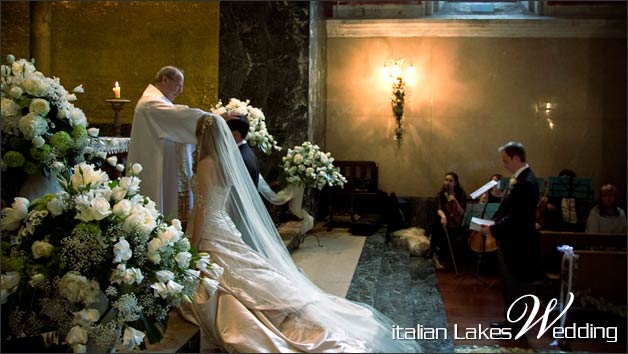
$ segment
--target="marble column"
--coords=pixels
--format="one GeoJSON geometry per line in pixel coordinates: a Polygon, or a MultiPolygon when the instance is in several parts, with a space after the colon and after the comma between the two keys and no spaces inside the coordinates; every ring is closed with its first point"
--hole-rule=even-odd
{"type": "Polygon", "coordinates": [[[53,3],[45,1],[34,1],[30,3],[31,21],[30,34],[30,49],[31,57],[37,61],[35,63],[38,70],[47,76],[51,75],[52,67],[52,33],[51,29],[52,11],[53,3]]]}

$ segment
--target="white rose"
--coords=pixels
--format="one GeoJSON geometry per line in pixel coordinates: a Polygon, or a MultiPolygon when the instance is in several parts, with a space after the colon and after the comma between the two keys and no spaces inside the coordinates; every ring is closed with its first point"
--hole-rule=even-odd
{"type": "Polygon", "coordinates": [[[88,333],[86,329],[79,325],[76,325],[69,330],[67,334],[66,339],[67,344],[71,345],[72,346],[78,344],[82,345],[87,343],[88,337],[88,333]]]}
{"type": "Polygon", "coordinates": [[[148,234],[152,232],[157,225],[155,220],[151,214],[147,209],[140,205],[135,205],[131,213],[124,222],[122,227],[124,231],[128,232],[137,231],[143,234],[148,234]]]}
{"type": "Polygon", "coordinates": [[[55,247],[48,242],[46,241],[36,241],[32,244],[31,248],[33,255],[35,259],[43,258],[47,258],[51,255],[54,248],[55,247]]]}
{"type": "Polygon", "coordinates": [[[126,189],[119,186],[117,186],[112,189],[112,197],[114,201],[120,201],[126,196],[127,192],[127,190],[126,189]]]}
{"type": "Polygon", "coordinates": [[[29,280],[29,285],[32,287],[36,287],[44,283],[45,279],[45,277],[43,274],[39,273],[32,275],[30,281],[29,280]]]}
{"type": "Polygon", "coordinates": [[[117,156],[114,155],[107,158],[106,161],[112,166],[116,166],[118,160],[117,156]]]}
{"type": "Polygon", "coordinates": [[[15,86],[14,87],[13,86],[9,92],[9,95],[14,98],[19,98],[23,95],[23,91],[21,87],[15,86]]]}
{"type": "Polygon", "coordinates": [[[94,127],[87,129],[87,132],[90,137],[98,137],[99,133],[99,128],[92,128],[94,127]]]}
{"type": "Polygon", "coordinates": [[[150,253],[154,253],[158,252],[161,248],[163,244],[159,238],[154,238],[149,241],[148,246],[147,252],[150,253]]]}
{"type": "Polygon", "coordinates": [[[39,148],[40,148],[45,144],[45,140],[40,136],[35,136],[31,141],[31,143],[34,147],[39,148]]]}
{"type": "Polygon", "coordinates": [[[91,205],[91,213],[94,220],[101,220],[103,219],[112,213],[109,202],[105,198],[101,197],[97,197],[92,200],[91,205]]]}
{"type": "Polygon", "coordinates": [[[96,309],[84,309],[82,310],[77,312],[73,312],[74,316],[74,322],[79,324],[82,325],[88,326],[93,323],[98,321],[100,317],[100,312],[96,309]]]}
{"type": "Polygon", "coordinates": [[[132,254],[132,252],[130,248],[130,245],[122,236],[119,241],[113,246],[114,250],[114,258],[113,262],[115,263],[119,263],[123,261],[126,261],[131,258],[132,254]]]}
{"type": "Polygon", "coordinates": [[[182,231],[182,225],[180,220],[175,218],[176,219],[172,219],[170,223],[177,231],[182,231]]]}
{"type": "MultiPolygon", "coordinates": [[[[126,199],[121,199],[118,203],[114,205],[113,209],[113,213],[117,216],[121,218],[123,218],[129,215],[132,209],[132,205],[130,201],[126,199]]],[[[116,199],[115,196],[115,191],[114,194],[114,199],[116,199]]]]}
{"type": "Polygon", "coordinates": [[[14,100],[3,97],[2,96],[1,103],[1,112],[0,112],[3,117],[13,117],[18,115],[20,108],[20,107],[14,100]]]}
{"type": "Polygon", "coordinates": [[[41,72],[33,72],[25,77],[23,84],[23,86],[26,92],[34,96],[41,97],[45,96],[46,93],[50,86],[48,81],[41,72]]]}
{"type": "Polygon", "coordinates": [[[132,171],[134,175],[139,175],[143,169],[142,165],[138,163],[134,163],[132,166],[132,171]]]}
{"type": "Polygon", "coordinates": [[[175,257],[175,259],[177,263],[180,268],[188,268],[192,257],[191,253],[187,252],[179,252],[175,257]]]}
{"type": "Polygon", "coordinates": [[[28,199],[21,197],[15,197],[11,207],[3,208],[2,213],[2,220],[0,224],[0,230],[5,231],[14,231],[18,229],[21,225],[23,219],[27,216],[30,203],[28,199]]]}
{"type": "Polygon", "coordinates": [[[87,351],[87,346],[84,344],[77,344],[79,343],[71,345],[72,351],[74,353],[86,353],[87,351]]]}
{"type": "Polygon", "coordinates": [[[298,153],[294,155],[293,160],[295,164],[299,164],[303,162],[303,157],[299,154],[298,153]]]}
{"type": "Polygon", "coordinates": [[[50,110],[50,106],[47,100],[42,99],[38,98],[34,98],[31,102],[29,106],[29,111],[35,114],[42,116],[46,116],[50,110]]]}
{"type": "Polygon", "coordinates": [[[30,140],[36,136],[39,136],[45,133],[48,129],[48,124],[44,118],[36,114],[31,112],[24,116],[19,119],[18,126],[19,129],[27,140],[30,140]]]}
{"type": "Polygon", "coordinates": [[[167,245],[171,245],[178,241],[179,240],[182,233],[182,232],[178,231],[171,227],[169,227],[164,230],[159,232],[158,233],[157,237],[158,236],[162,243],[162,244],[167,245]]]}
{"type": "Polygon", "coordinates": [[[119,172],[123,172],[125,170],[125,166],[121,164],[117,164],[116,166],[116,170],[119,172]]]}
{"type": "Polygon", "coordinates": [[[98,282],[94,280],[89,281],[86,277],[74,271],[70,271],[63,276],[59,282],[59,291],[60,295],[72,302],[78,303],[79,302],[86,304],[95,303],[99,297],[100,288],[98,282]]]}

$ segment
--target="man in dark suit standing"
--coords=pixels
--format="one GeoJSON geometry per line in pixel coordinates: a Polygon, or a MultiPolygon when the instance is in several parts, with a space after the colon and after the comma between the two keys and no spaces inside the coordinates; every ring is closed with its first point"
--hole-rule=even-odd
{"type": "MultiPolygon", "coordinates": [[[[517,142],[509,142],[498,149],[505,167],[513,176],[510,181],[510,187],[507,191],[494,217],[495,223],[489,227],[485,225],[481,225],[481,232],[486,235],[491,234],[498,242],[498,255],[503,289],[505,321],[491,323],[492,328],[511,328],[513,339],[527,318],[523,317],[516,323],[508,322],[507,312],[512,303],[520,297],[529,293],[529,286],[533,281],[541,279],[540,260],[540,235],[535,226],[536,210],[540,195],[539,186],[535,176],[526,161],[526,155],[523,145],[517,142]]],[[[522,315],[524,308],[522,301],[518,301],[511,311],[510,318],[517,319],[522,315]]]]}
{"type": "Polygon", "coordinates": [[[258,160],[254,152],[246,141],[246,137],[249,131],[249,124],[248,119],[244,116],[227,120],[227,124],[229,127],[238,146],[247,169],[256,188],[258,187],[260,169],[258,160]]]}

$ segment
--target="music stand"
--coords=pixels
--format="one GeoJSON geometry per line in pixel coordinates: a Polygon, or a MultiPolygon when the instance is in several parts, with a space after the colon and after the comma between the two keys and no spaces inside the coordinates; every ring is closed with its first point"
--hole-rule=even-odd
{"type": "Polygon", "coordinates": [[[581,199],[593,202],[594,200],[593,180],[590,178],[575,178],[567,176],[560,176],[558,177],[554,176],[552,177],[548,177],[548,196],[553,197],[570,198],[581,199]]]}

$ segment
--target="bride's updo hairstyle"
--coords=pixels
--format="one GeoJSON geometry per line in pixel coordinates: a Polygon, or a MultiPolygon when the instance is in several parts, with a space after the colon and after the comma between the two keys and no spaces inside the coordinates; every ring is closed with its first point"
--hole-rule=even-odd
{"type": "Polygon", "coordinates": [[[215,117],[208,115],[200,118],[197,123],[196,130],[197,145],[194,152],[193,171],[196,172],[198,162],[210,154],[215,154],[218,149],[214,146],[217,142],[212,128],[215,123],[215,117]]]}

